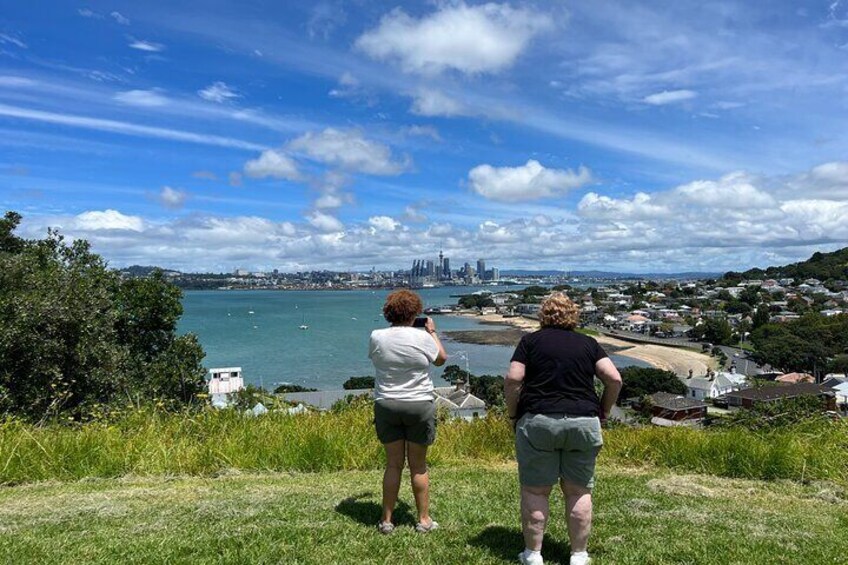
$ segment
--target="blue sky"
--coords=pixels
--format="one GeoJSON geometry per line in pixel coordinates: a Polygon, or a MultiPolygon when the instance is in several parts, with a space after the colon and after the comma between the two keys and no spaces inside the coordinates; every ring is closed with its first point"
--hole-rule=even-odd
{"type": "Polygon", "coordinates": [[[623,270],[642,272],[719,271],[784,263],[848,245],[848,0],[792,2],[419,2],[346,1],[316,2],[4,2],[0,15],[0,202],[24,215],[23,234],[41,238],[52,225],[70,237],[86,239],[115,266],[154,264],[182,270],[408,268],[414,258],[433,257],[441,246],[455,264],[482,258],[500,267],[623,270]]]}

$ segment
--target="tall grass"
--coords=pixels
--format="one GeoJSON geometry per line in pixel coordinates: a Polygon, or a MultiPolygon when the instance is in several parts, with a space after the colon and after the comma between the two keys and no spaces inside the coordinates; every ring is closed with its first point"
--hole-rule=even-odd
{"type": "MultiPolygon", "coordinates": [[[[371,407],[361,406],[338,413],[290,415],[275,412],[251,419],[233,411],[208,411],[174,414],[142,409],[111,423],[91,423],[73,426],[55,424],[39,426],[17,422],[0,423],[0,485],[54,479],[63,480],[130,475],[214,475],[234,469],[245,471],[296,471],[307,472],[378,469],[384,465],[384,453],[373,432],[371,407]]],[[[831,480],[848,486],[848,421],[803,425],[766,432],[753,432],[742,429],[700,430],[652,428],[607,430],[601,459],[623,464],[649,464],[724,476],[760,479],[831,480]]],[[[440,423],[436,442],[428,457],[433,466],[478,465],[504,462],[513,459],[513,437],[509,424],[501,417],[489,417],[469,422],[451,421],[440,423]]]]}

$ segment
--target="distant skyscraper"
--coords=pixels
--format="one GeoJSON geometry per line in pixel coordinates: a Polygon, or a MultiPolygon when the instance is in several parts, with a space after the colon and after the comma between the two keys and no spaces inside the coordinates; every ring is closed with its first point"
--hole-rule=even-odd
{"type": "Polygon", "coordinates": [[[443,278],[447,279],[451,279],[450,261],[448,257],[444,257],[442,261],[442,270],[443,278]]]}
{"type": "Polygon", "coordinates": [[[477,273],[481,280],[485,280],[486,274],[486,269],[485,260],[481,259],[477,259],[477,273]]]}
{"type": "Polygon", "coordinates": [[[435,276],[435,265],[434,261],[430,260],[426,260],[426,276],[431,277],[435,276]]]}
{"type": "Polygon", "coordinates": [[[500,279],[499,269],[494,267],[491,270],[491,280],[495,281],[499,281],[500,279]]]}

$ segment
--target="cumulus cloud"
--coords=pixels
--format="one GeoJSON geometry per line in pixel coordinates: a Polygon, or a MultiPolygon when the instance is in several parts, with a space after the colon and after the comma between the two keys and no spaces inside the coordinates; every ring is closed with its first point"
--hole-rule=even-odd
{"type": "Polygon", "coordinates": [[[116,93],[114,99],[119,102],[126,105],[144,107],[159,107],[169,104],[168,98],[164,96],[161,90],[156,89],[150,90],[132,90],[116,93]]]}
{"type": "MultiPolygon", "coordinates": [[[[483,218],[471,225],[457,213],[448,223],[438,207],[433,207],[433,222],[417,223],[390,213],[372,213],[344,223],[328,211],[314,210],[298,221],[277,222],[262,217],[185,215],[167,219],[142,218],[113,210],[90,210],[77,216],[26,217],[20,231],[24,237],[43,237],[47,225],[59,227],[67,237],[90,239],[95,250],[117,266],[142,262],[189,270],[230,270],[235,267],[296,269],[321,268],[407,268],[413,258],[435,257],[441,244],[454,265],[484,256],[489,264],[501,267],[596,269],[640,272],[721,271],[788,263],[809,257],[813,252],[840,249],[848,238],[848,194],[826,190],[841,187],[848,162],[825,163],[799,174],[768,177],[739,172],[712,179],[702,179],[659,190],[621,194],[603,193],[599,188],[584,196],[573,212],[557,206],[504,206],[490,203],[478,211],[483,218]]],[[[410,205],[416,214],[422,205],[410,205]]]]}
{"type": "Polygon", "coordinates": [[[374,228],[374,229],[384,231],[394,231],[400,227],[400,223],[392,218],[387,216],[374,216],[368,219],[368,224],[374,228]]]}
{"type": "Polygon", "coordinates": [[[272,178],[286,180],[300,180],[300,175],[296,163],[292,158],[278,150],[267,150],[262,152],[258,158],[248,161],[244,167],[244,173],[251,178],[272,178]]]}
{"type": "Polygon", "coordinates": [[[172,209],[177,209],[182,208],[187,198],[187,194],[183,191],[166,186],[163,186],[158,196],[158,200],[165,208],[172,209]]]}
{"type": "Polygon", "coordinates": [[[320,132],[309,132],[289,142],[286,147],[290,150],[318,162],[350,172],[356,172],[374,175],[397,175],[407,170],[411,164],[408,158],[396,160],[388,146],[365,138],[359,130],[342,130],[328,128],[320,132]]]}
{"type": "Polygon", "coordinates": [[[472,74],[499,72],[511,66],[536,35],[553,27],[550,18],[529,8],[514,8],[507,4],[490,3],[474,6],[459,2],[441,4],[437,11],[417,19],[397,8],[385,15],[376,28],[365,33],[356,40],[355,47],[375,59],[399,62],[402,69],[410,73],[435,74],[450,69],[472,74]]]}
{"type": "Polygon", "coordinates": [[[477,166],[469,172],[468,177],[472,190],[488,199],[507,202],[512,202],[554,197],[592,182],[592,175],[588,168],[581,166],[577,171],[545,168],[538,161],[530,159],[525,165],[517,167],[496,167],[486,164],[477,166]]]}
{"type": "Polygon", "coordinates": [[[682,90],[664,91],[646,96],[642,101],[651,105],[667,105],[692,99],[696,97],[697,93],[691,90],[681,89],[682,90]]]}
{"type": "Polygon", "coordinates": [[[166,47],[162,44],[144,40],[133,39],[129,45],[129,47],[137,50],[154,53],[164,51],[166,47]]]}
{"type": "Polygon", "coordinates": [[[339,232],[344,231],[344,226],[340,220],[333,216],[319,211],[315,211],[307,216],[307,220],[310,225],[321,232],[339,232]]]}
{"type": "Polygon", "coordinates": [[[401,129],[401,133],[408,136],[415,137],[428,137],[434,141],[441,142],[443,140],[437,128],[429,125],[411,125],[413,126],[408,126],[401,129]]]}
{"type": "Polygon", "coordinates": [[[76,216],[72,224],[73,229],[88,231],[113,230],[123,230],[137,232],[142,232],[145,226],[143,219],[137,216],[124,215],[118,211],[112,209],[108,209],[103,211],[87,211],[76,216]]]}
{"type": "Polygon", "coordinates": [[[413,96],[413,101],[410,110],[412,113],[423,116],[439,116],[448,117],[472,114],[468,107],[460,101],[453,98],[436,89],[428,88],[420,88],[413,96]]]}
{"type": "Polygon", "coordinates": [[[217,81],[205,88],[198,91],[199,96],[204,99],[212,102],[221,103],[238,98],[241,96],[237,91],[225,83],[220,81],[217,81]]]}

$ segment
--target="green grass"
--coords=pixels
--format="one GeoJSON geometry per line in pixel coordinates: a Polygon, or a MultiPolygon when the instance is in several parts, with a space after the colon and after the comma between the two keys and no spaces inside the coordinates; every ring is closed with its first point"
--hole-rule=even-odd
{"type": "MultiPolygon", "coordinates": [[[[399,527],[392,536],[381,536],[374,527],[379,515],[380,471],[348,471],[307,473],[226,474],[216,477],[128,478],[39,483],[0,488],[0,562],[9,564],[108,563],[234,563],[416,563],[512,563],[523,546],[519,531],[516,470],[510,465],[432,469],[432,512],[443,528],[427,536],[413,533],[412,495],[405,483],[396,517],[399,527]]],[[[843,494],[827,485],[753,481],[675,474],[665,470],[623,468],[601,463],[595,497],[595,525],[589,547],[597,565],[844,563],[848,549],[848,503],[843,494]]],[[[550,563],[567,563],[568,546],[562,504],[554,503],[544,553],[550,563]]]]}
{"type": "MultiPolygon", "coordinates": [[[[17,422],[0,423],[0,484],[16,484],[47,480],[75,480],[92,477],[111,478],[129,475],[147,476],[168,475],[210,476],[233,469],[249,472],[370,470],[382,468],[384,456],[373,430],[371,408],[364,406],[337,414],[287,415],[275,412],[259,418],[247,418],[231,411],[176,414],[146,411],[134,412],[114,423],[92,423],[79,426],[50,425],[38,427],[17,422]]],[[[702,430],[654,428],[606,430],[604,457],[619,464],[664,466],[682,471],[752,479],[828,480],[848,487],[848,420],[759,432],[737,429],[702,430]]],[[[459,421],[441,422],[430,459],[434,467],[506,463],[514,459],[513,437],[508,421],[494,417],[469,422],[459,421]]]]}

